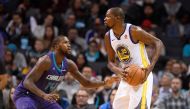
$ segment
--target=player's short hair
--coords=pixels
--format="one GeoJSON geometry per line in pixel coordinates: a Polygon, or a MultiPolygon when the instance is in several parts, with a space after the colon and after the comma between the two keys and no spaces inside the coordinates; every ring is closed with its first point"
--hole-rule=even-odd
{"type": "Polygon", "coordinates": [[[67,37],[63,35],[59,35],[61,36],[57,36],[53,41],[51,45],[51,50],[54,50],[59,43],[65,38],[63,37],[67,37]]]}
{"type": "Polygon", "coordinates": [[[111,11],[114,16],[119,16],[123,21],[125,18],[125,14],[122,8],[118,7],[117,7],[110,8],[111,11]]]}

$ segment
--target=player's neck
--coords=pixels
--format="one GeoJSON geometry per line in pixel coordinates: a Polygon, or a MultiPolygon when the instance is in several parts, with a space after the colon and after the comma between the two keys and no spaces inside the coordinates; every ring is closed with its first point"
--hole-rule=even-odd
{"type": "Polygon", "coordinates": [[[121,23],[117,23],[112,29],[114,34],[117,36],[121,36],[122,34],[125,30],[126,24],[122,22],[121,23]]]}
{"type": "Polygon", "coordinates": [[[61,64],[63,59],[64,59],[65,56],[57,51],[54,51],[55,55],[56,62],[59,66],[61,64]]]}

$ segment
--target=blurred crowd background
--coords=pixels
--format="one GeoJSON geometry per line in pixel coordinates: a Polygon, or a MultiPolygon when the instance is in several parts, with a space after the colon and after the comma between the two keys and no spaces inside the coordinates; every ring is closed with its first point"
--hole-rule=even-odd
{"type": "MultiPolygon", "coordinates": [[[[72,56],[69,56],[77,65],[82,74],[87,78],[95,81],[98,80],[103,80],[114,74],[107,67],[107,54],[105,50],[103,39],[105,34],[108,29],[104,25],[104,19],[106,12],[110,7],[119,6],[125,11],[126,17],[125,21],[141,27],[146,31],[162,40],[164,44],[161,55],[153,71],[154,77],[154,85],[151,105],[151,109],[190,109],[190,27],[190,15],[189,0],[0,0],[0,109],[15,109],[12,98],[15,88],[36,63],[39,57],[47,53],[50,47],[52,40],[62,34],[67,36],[71,42],[72,50],[72,56]]],[[[68,72],[65,76],[65,80],[57,87],[56,91],[60,96],[60,100],[57,102],[65,109],[112,109],[112,103],[115,93],[117,90],[117,83],[109,87],[103,87],[96,89],[90,89],[82,88],[78,82],[68,72]]],[[[153,54],[154,48],[146,46],[150,61],[153,54]]]]}

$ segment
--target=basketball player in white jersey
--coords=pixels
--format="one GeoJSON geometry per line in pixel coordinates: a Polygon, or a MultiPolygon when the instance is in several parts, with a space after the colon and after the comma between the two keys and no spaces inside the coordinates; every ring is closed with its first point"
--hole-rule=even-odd
{"type": "Polygon", "coordinates": [[[105,40],[105,44],[108,55],[108,62],[109,62],[108,66],[113,72],[117,74],[121,77],[124,77],[124,70],[122,67],[127,66],[125,65],[135,64],[139,65],[144,71],[145,69],[146,76],[146,80],[143,81],[141,85],[136,86],[132,86],[130,85],[126,82],[122,80],[121,81],[119,85],[118,90],[115,97],[113,105],[114,109],[150,109],[150,106],[152,93],[153,77],[151,72],[153,69],[159,57],[161,49],[162,43],[159,39],[146,32],[139,27],[126,23],[124,23],[125,15],[122,9],[118,7],[113,7],[115,8],[110,8],[107,12],[104,21],[105,25],[111,29],[106,33],[104,40],[105,40]],[[145,44],[151,46],[155,48],[154,56],[151,61],[150,63],[145,49],[145,44]],[[119,66],[114,63],[115,61],[115,57],[118,56],[121,66],[119,66]]]}

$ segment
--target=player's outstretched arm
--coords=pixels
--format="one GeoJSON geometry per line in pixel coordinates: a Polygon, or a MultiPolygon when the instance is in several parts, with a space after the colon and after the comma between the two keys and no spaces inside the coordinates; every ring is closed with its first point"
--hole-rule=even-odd
{"type": "Polygon", "coordinates": [[[163,45],[162,41],[154,36],[148,33],[139,27],[135,26],[132,25],[132,27],[130,31],[131,31],[131,34],[134,41],[136,42],[138,41],[150,46],[153,46],[155,49],[154,55],[149,66],[146,68],[145,69],[148,74],[152,71],[160,55],[161,51],[161,49],[163,45]]]}
{"type": "Polygon", "coordinates": [[[36,64],[29,73],[26,77],[24,81],[23,82],[25,88],[26,88],[36,95],[44,99],[49,101],[53,101],[58,99],[58,96],[54,94],[47,94],[40,89],[35,85],[35,81],[36,83],[40,78],[44,72],[45,71],[47,71],[50,67],[51,63],[49,58],[48,56],[44,56],[40,58],[39,58],[38,62],[36,64]]]}
{"type": "Polygon", "coordinates": [[[79,71],[76,65],[73,61],[68,59],[68,69],[72,76],[80,82],[84,87],[91,88],[96,88],[102,86],[109,86],[115,82],[120,80],[119,79],[118,77],[111,77],[105,81],[91,81],[84,77],[79,71]]]}

